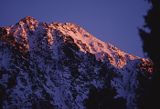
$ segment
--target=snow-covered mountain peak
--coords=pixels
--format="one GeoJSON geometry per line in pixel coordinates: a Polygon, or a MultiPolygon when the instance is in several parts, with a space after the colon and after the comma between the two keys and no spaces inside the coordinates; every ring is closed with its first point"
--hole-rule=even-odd
{"type": "Polygon", "coordinates": [[[23,28],[24,27],[26,29],[30,29],[28,30],[33,31],[37,28],[38,24],[38,21],[34,18],[30,16],[28,16],[20,20],[17,24],[17,25],[22,27],[23,28]]]}
{"type": "Polygon", "coordinates": [[[52,23],[39,22],[35,19],[31,17],[26,17],[18,22],[16,25],[5,27],[0,27],[0,99],[0,108],[6,109],[11,108],[32,109],[30,108],[39,109],[52,108],[61,109],[91,109],[95,108],[116,109],[138,109],[138,102],[143,96],[143,88],[150,79],[153,71],[152,63],[150,60],[142,58],[126,53],[109,43],[106,43],[98,39],[81,27],[73,23],[60,23],[56,22],[52,23]]]}
{"type": "Polygon", "coordinates": [[[97,60],[102,60],[103,62],[104,58],[110,59],[109,60],[113,65],[122,68],[125,64],[126,66],[126,60],[132,60],[139,59],[139,57],[135,56],[129,54],[124,52],[116,47],[109,43],[106,43],[98,39],[94,36],[89,33],[81,27],[73,23],[51,23],[50,25],[49,23],[49,28],[58,30],[59,31],[65,36],[70,36],[74,41],[74,43],[76,43],[80,49],[80,50],[84,52],[88,52],[96,55],[97,60]]]}
{"type": "Polygon", "coordinates": [[[29,25],[32,25],[39,22],[34,18],[30,16],[27,16],[25,17],[19,20],[21,21],[18,22],[22,22],[29,25]]]}
{"type": "MultiPolygon", "coordinates": [[[[31,33],[34,34],[38,34],[38,32],[42,34],[46,34],[46,38],[44,37],[47,41],[49,45],[52,45],[53,44],[55,40],[54,36],[56,31],[59,31],[60,34],[59,37],[64,37],[71,38],[74,42],[80,49],[82,52],[87,53],[87,52],[95,55],[97,60],[99,60],[103,61],[107,59],[108,60],[115,66],[119,68],[121,68],[126,65],[127,61],[133,60],[140,59],[139,57],[132,55],[128,54],[109,43],[106,43],[98,39],[89,33],[81,27],[73,23],[64,23],[54,22],[49,24],[41,22],[40,23],[35,19],[33,17],[27,16],[19,21],[16,25],[9,27],[5,27],[7,33],[13,35],[14,39],[15,37],[15,42],[18,40],[22,40],[17,42],[18,43],[24,42],[25,43],[20,45],[25,45],[19,48],[21,48],[26,47],[23,49],[28,50],[29,50],[29,46],[30,48],[33,45],[30,45],[28,37],[29,37],[31,33]]],[[[63,39],[65,40],[67,38],[63,39]]]]}

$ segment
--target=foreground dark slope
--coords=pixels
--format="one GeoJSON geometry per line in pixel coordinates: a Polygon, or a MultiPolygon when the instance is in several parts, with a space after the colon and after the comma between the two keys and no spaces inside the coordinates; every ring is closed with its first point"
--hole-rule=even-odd
{"type": "Polygon", "coordinates": [[[110,44],[100,41],[80,27],[71,23],[53,23],[49,24],[40,22],[31,17],[26,17],[18,22],[16,25],[0,28],[0,107],[7,109],[17,108],[24,109],[32,108],[43,109],[49,108],[56,109],[82,109],[86,108],[91,109],[135,109],[139,106],[137,102],[143,97],[143,88],[147,83],[152,73],[152,64],[149,60],[137,57],[126,53],[122,51],[110,44]]]}

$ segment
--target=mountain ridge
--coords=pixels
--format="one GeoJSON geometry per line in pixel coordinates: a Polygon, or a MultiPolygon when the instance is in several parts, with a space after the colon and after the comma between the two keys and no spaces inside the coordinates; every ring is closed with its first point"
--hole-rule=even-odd
{"type": "MultiPolygon", "coordinates": [[[[114,89],[116,94],[110,98],[106,98],[104,99],[113,101],[113,104],[118,102],[117,99],[122,98],[127,101],[124,107],[128,109],[134,109],[138,107],[136,95],[142,97],[143,93],[142,94],[145,81],[149,81],[153,71],[152,63],[150,60],[131,55],[122,51],[111,44],[101,41],[76,24],[68,23],[49,23],[39,22],[32,17],[28,16],[19,21],[16,25],[5,27],[0,27],[0,70],[1,74],[0,79],[0,85],[3,90],[1,92],[3,96],[0,101],[2,101],[0,106],[4,108],[11,108],[12,106],[16,108],[34,108],[44,108],[43,106],[47,106],[51,108],[64,109],[68,109],[72,108],[77,109],[81,109],[85,108],[85,101],[87,101],[86,107],[91,105],[89,103],[93,98],[89,96],[91,92],[90,91],[92,86],[99,90],[97,93],[104,89],[110,90],[114,89]]],[[[102,100],[102,102],[96,104],[103,105],[108,108],[112,107],[112,104],[104,105],[102,100]]],[[[116,104],[117,108],[120,105],[116,104]]],[[[97,97],[100,94],[96,94],[97,97]]]]}
{"type": "MultiPolygon", "coordinates": [[[[110,51],[113,52],[114,50],[114,49],[119,51],[119,55],[123,55],[123,57],[125,57],[124,55],[128,55],[128,58],[133,59],[139,59],[141,58],[137,56],[136,56],[126,53],[125,52],[121,50],[109,43],[106,43],[98,39],[89,33],[79,26],[73,23],[56,23],[58,22],[49,23],[49,24],[41,22],[40,25],[46,29],[47,30],[48,42],[48,43],[52,44],[53,39],[48,35],[52,35],[50,33],[50,31],[53,31],[55,29],[61,32],[61,34],[66,35],[70,35],[76,41],[77,45],[78,45],[82,44],[80,43],[87,44],[88,48],[84,48],[90,50],[91,53],[95,54],[95,52],[97,53],[104,51],[109,53],[107,54],[110,55],[111,55],[110,51]],[[92,41],[93,42],[95,42],[98,44],[93,45],[92,41]],[[73,33],[77,31],[78,31],[77,34],[75,34],[73,33]],[[80,37],[75,37],[78,36],[80,37]],[[93,48],[91,47],[94,46],[93,48]],[[91,38],[88,38],[89,37],[91,38]]],[[[16,25],[17,26],[5,27],[5,31],[9,32],[11,28],[12,31],[10,33],[16,36],[17,33],[13,30],[16,29],[23,29],[18,31],[21,32],[18,34],[27,40],[27,32],[28,30],[24,30],[25,26],[24,25],[26,22],[27,29],[29,28],[29,31],[33,31],[38,27],[39,23],[37,20],[30,16],[27,16],[19,21],[16,25]]],[[[83,48],[79,46],[80,47],[82,51],[86,52],[87,51],[83,48]]],[[[142,58],[140,59],[145,60],[146,59],[142,58]]],[[[96,57],[98,58],[98,54],[97,55],[96,57]]],[[[114,51],[113,55],[115,53],[114,51]]]]}

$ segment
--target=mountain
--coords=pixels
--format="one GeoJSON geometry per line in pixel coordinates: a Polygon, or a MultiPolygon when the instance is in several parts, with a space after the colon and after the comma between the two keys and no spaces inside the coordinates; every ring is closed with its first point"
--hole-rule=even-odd
{"type": "Polygon", "coordinates": [[[141,58],[124,52],[111,44],[101,41],[76,24],[70,23],[61,23],[55,22],[48,24],[43,22],[39,22],[35,19],[29,16],[20,20],[19,22],[12,26],[0,27],[0,107],[4,109],[80,109],[137,109],[139,100],[143,97],[144,88],[150,80],[153,71],[152,62],[148,59],[141,58]]]}

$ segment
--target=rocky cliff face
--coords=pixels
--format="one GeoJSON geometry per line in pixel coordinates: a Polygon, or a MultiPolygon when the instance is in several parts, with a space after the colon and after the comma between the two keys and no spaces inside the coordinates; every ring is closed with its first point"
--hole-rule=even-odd
{"type": "Polygon", "coordinates": [[[50,23],[50,24],[39,22],[35,19],[31,17],[26,17],[13,26],[4,27],[0,27],[0,107],[6,109],[31,109],[29,108],[38,109],[45,109],[49,108],[54,109],[86,109],[84,108],[93,109],[137,109],[138,107],[137,103],[143,94],[143,88],[150,79],[152,75],[152,63],[147,59],[145,59],[128,54],[120,50],[116,47],[108,43],[102,42],[77,25],[70,23],[50,23]]]}

